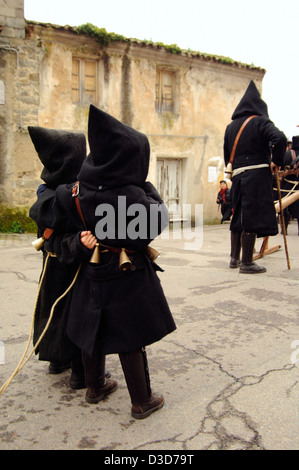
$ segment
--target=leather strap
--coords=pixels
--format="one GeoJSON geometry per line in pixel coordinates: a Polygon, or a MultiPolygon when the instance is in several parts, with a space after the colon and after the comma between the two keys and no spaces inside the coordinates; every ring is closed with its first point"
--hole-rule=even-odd
{"type": "Polygon", "coordinates": [[[54,231],[54,229],[50,228],[46,228],[43,233],[42,239],[43,237],[46,241],[47,240],[50,238],[54,231]]]}
{"type": "Polygon", "coordinates": [[[82,221],[85,228],[86,231],[87,229],[86,224],[84,218],[80,205],[78,197],[79,193],[79,181],[77,181],[72,190],[72,196],[74,197],[78,213],[82,221]]]}
{"type": "Polygon", "coordinates": [[[257,115],[253,115],[249,117],[243,122],[243,123],[240,129],[239,130],[234,142],[233,148],[231,154],[229,162],[232,163],[233,163],[234,158],[237,145],[241,135],[245,127],[249,121],[255,117],[257,117],[257,115]]]}
{"type": "MultiPolygon", "coordinates": [[[[105,245],[100,242],[99,241],[100,248],[103,248],[105,252],[106,251],[109,251],[114,253],[118,253],[119,254],[122,250],[122,248],[114,247],[105,245]]],[[[137,252],[134,250],[132,250],[125,248],[125,252],[131,254],[137,252]]]]}

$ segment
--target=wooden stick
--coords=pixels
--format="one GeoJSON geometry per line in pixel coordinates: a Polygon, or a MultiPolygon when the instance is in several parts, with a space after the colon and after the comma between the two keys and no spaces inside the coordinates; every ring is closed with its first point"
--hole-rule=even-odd
{"type": "Polygon", "coordinates": [[[265,256],[273,253],[281,249],[281,245],[276,245],[272,247],[269,248],[268,245],[269,236],[263,238],[262,246],[261,247],[259,253],[255,254],[253,257],[253,259],[254,261],[261,258],[265,256]]]}
{"type": "Polygon", "coordinates": [[[277,166],[275,166],[275,173],[277,186],[277,190],[279,202],[280,212],[280,221],[283,234],[285,249],[286,256],[287,262],[287,266],[289,270],[291,269],[288,251],[286,235],[285,222],[283,210],[281,194],[280,187],[279,171],[277,166]]]}

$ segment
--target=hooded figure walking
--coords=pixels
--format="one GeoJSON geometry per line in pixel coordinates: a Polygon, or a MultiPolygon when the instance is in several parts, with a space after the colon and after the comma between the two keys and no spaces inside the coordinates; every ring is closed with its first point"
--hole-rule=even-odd
{"type": "Polygon", "coordinates": [[[117,381],[105,379],[105,355],[118,353],[132,403],[131,414],[136,419],[145,418],[164,405],[164,397],[152,392],[145,347],[159,340],[176,329],[175,324],[156,271],[160,269],[146,254],[147,246],[168,225],[168,211],[153,185],[146,181],[149,165],[150,149],[148,140],[145,135],[122,123],[108,114],[91,105],[89,114],[88,133],[90,152],[83,164],[78,177],[79,185],[63,185],[58,188],[51,205],[45,198],[45,204],[39,199],[31,209],[30,214],[34,220],[64,232],[78,233],[80,242],[90,249],[90,257],[95,246],[101,252],[98,264],[82,260],[81,269],[72,293],[68,318],[67,333],[71,341],[81,349],[84,363],[87,389],[86,402],[97,403],[106,395],[117,390],[117,381]],[[91,234],[88,238],[79,236],[87,231],[91,234]],[[120,261],[123,254],[126,258],[124,265],[120,261]]]}
{"type": "MultiPolygon", "coordinates": [[[[46,128],[29,126],[28,129],[30,136],[43,167],[40,178],[45,182],[40,185],[37,191],[38,196],[44,198],[53,198],[57,187],[64,183],[71,183],[75,181],[86,156],[86,140],[84,134],[46,128]]],[[[72,372],[70,382],[71,388],[81,388],[80,384],[84,382],[84,371],[80,350],[71,343],[66,334],[67,314],[67,296],[58,303],[51,323],[36,351],[41,361],[49,361],[49,373],[58,374],[71,366],[72,372]]],[[[54,253],[53,243],[60,244],[55,235],[51,231],[42,249],[43,253],[43,270],[45,269],[44,277],[36,307],[34,322],[33,344],[35,345],[40,337],[48,321],[53,304],[64,292],[70,284],[78,267],[78,262],[70,264],[62,263],[54,253]]],[[[38,224],[38,237],[42,237],[47,227],[38,224]]]]}
{"type": "Polygon", "coordinates": [[[231,253],[230,268],[240,268],[240,273],[251,274],[263,273],[267,270],[253,262],[253,254],[256,237],[275,236],[278,232],[278,227],[274,205],[272,171],[275,166],[283,166],[287,140],[285,135],[270,121],[266,104],[262,99],[255,84],[252,80],[232,116],[232,121],[226,128],[224,139],[224,156],[225,164],[228,165],[236,137],[243,124],[249,117],[254,116],[245,126],[237,144],[232,166],[232,193],[233,215],[230,227],[231,233],[231,253]],[[242,257],[240,261],[241,247],[242,249],[242,257]]]}

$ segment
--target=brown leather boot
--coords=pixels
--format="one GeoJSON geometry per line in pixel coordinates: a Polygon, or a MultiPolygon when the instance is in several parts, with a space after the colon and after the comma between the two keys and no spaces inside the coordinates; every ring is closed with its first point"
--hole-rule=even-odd
{"type": "Polygon", "coordinates": [[[98,388],[87,388],[86,395],[85,400],[86,398],[86,402],[91,403],[97,403],[103,399],[106,396],[112,393],[117,390],[118,386],[118,384],[116,380],[112,379],[105,379],[105,382],[103,386],[98,388]]]}
{"type": "Polygon", "coordinates": [[[128,353],[123,353],[119,354],[122,367],[125,377],[132,404],[131,415],[136,419],[143,419],[149,416],[149,415],[163,407],[164,403],[164,399],[162,395],[152,393],[150,385],[150,380],[145,349],[144,350],[128,353]]]}
{"type": "Polygon", "coordinates": [[[150,398],[147,402],[143,403],[136,404],[132,404],[131,415],[136,419],[143,419],[149,416],[153,412],[158,410],[163,407],[164,403],[164,397],[155,393],[152,393],[150,398]]]}
{"type": "Polygon", "coordinates": [[[91,358],[86,353],[82,352],[82,356],[85,372],[85,380],[87,388],[86,395],[86,401],[89,403],[97,403],[109,394],[113,393],[117,389],[118,385],[116,380],[106,378],[105,367],[105,356],[96,351],[91,358]]]}

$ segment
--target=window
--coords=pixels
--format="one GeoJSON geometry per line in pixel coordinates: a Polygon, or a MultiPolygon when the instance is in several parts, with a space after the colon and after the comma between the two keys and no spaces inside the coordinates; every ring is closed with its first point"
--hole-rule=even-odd
{"type": "Polygon", "coordinates": [[[156,108],[156,111],[161,112],[174,112],[174,97],[175,77],[175,73],[171,71],[161,70],[157,70],[156,77],[156,100],[155,104],[156,108]]]}
{"type": "Polygon", "coordinates": [[[97,99],[97,86],[96,88],[97,80],[97,61],[92,61],[80,59],[73,59],[72,64],[72,99],[73,103],[84,104],[96,103],[97,99]]]}

